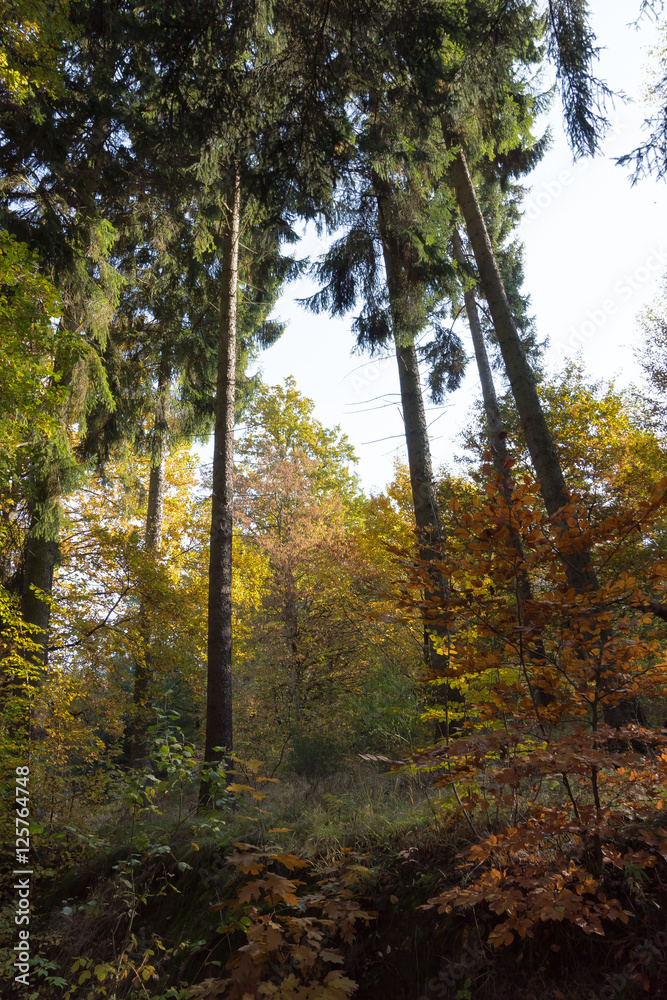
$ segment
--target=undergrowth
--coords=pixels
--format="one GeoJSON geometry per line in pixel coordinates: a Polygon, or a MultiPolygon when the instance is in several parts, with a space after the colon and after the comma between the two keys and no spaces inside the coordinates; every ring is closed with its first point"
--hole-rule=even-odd
{"type": "MultiPolygon", "coordinates": [[[[620,537],[646,529],[667,503],[667,480],[641,506],[592,526],[573,508],[567,512],[571,535],[536,509],[528,481],[508,500],[493,492],[460,517],[461,553],[438,561],[449,588],[436,592],[427,585],[432,567],[399,550],[408,581],[396,599],[408,619],[431,622],[445,665],[426,680],[440,694],[458,689],[457,700],[436,699],[428,717],[439,724],[437,743],[396,761],[368,753],[343,762],[336,773],[320,766],[268,774],[261,760],[234,758],[234,773],[208,772],[216,808],[198,816],[196,794],[201,764],[180,733],[161,725],[151,769],[142,774],[101,769],[78,804],[51,796],[48,817],[36,814],[34,857],[41,870],[34,886],[30,1000],[261,1000],[378,1000],[502,1000],[667,998],[661,970],[667,965],[667,831],[662,819],[667,801],[667,729],[648,725],[640,705],[664,694],[667,670],[661,626],[646,612],[639,582],[630,568],[614,569],[620,537]],[[580,545],[583,531],[608,572],[597,592],[574,592],[563,573],[562,557],[580,545]],[[536,584],[533,598],[521,597],[515,584],[528,569],[536,584]],[[530,550],[519,563],[514,536],[518,527],[530,550]]],[[[667,562],[659,560],[644,572],[659,601],[665,597],[667,562]]],[[[12,928],[11,901],[0,916],[9,941],[12,928]]],[[[2,952],[5,975],[12,980],[12,945],[2,952]]]]}
{"type": "MultiPolygon", "coordinates": [[[[294,778],[278,782],[267,780],[259,761],[239,762],[228,805],[215,813],[197,817],[194,781],[176,790],[167,783],[150,798],[130,782],[125,801],[116,803],[116,824],[105,808],[102,826],[77,833],[85,854],[73,869],[56,871],[51,882],[42,884],[37,905],[30,999],[97,1000],[102,997],[132,1000],[235,999],[270,996],[306,1000],[384,997],[468,1000],[582,996],[617,997],[660,996],[656,983],[667,946],[660,915],[667,899],[667,871],[659,856],[650,870],[626,867],[607,882],[630,919],[599,940],[582,943],[558,921],[545,923],[535,938],[497,950],[488,940],[498,922],[491,906],[450,915],[423,908],[444,894],[470,892],[466,856],[476,845],[452,791],[440,790],[432,773],[381,771],[388,763],[351,762],[346,771],[316,781],[294,778]]],[[[629,843],[638,831],[628,824],[623,833],[629,843]]]]}

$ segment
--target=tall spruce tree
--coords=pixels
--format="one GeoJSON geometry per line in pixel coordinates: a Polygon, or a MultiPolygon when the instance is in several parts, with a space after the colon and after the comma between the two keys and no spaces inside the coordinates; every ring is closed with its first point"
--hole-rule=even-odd
{"type": "Polygon", "coordinates": [[[101,208],[105,195],[123,190],[109,146],[109,118],[106,102],[110,48],[108,35],[83,4],[74,22],[62,8],[56,19],[63,29],[57,44],[53,35],[54,14],[37,4],[36,15],[45,18],[43,37],[56,46],[61,75],[55,84],[45,85],[43,79],[29,86],[19,102],[11,87],[3,89],[0,101],[0,167],[3,202],[0,211],[0,224],[38,253],[60,293],[61,309],[60,323],[78,344],[78,350],[57,353],[53,360],[53,380],[69,388],[69,400],[59,406],[61,433],[47,441],[35,436],[22,486],[28,521],[21,572],[16,577],[26,622],[42,629],[42,661],[46,661],[50,613],[49,598],[57,555],[61,495],[74,483],[77,465],[70,447],[70,430],[81,420],[94,395],[103,396],[107,390],[100,360],[107,324],[118,295],[119,277],[110,259],[115,231],[101,208]]]}
{"type": "MultiPolygon", "coordinates": [[[[207,192],[218,191],[222,209],[220,254],[215,268],[219,282],[219,323],[214,445],[209,612],[206,762],[211,769],[227,759],[232,746],[231,664],[231,548],[233,500],[233,431],[236,408],[236,377],[240,235],[255,217],[281,242],[289,232],[289,221],[298,212],[311,215],[327,202],[331,191],[333,163],[349,134],[340,77],[340,59],[333,55],[331,5],[275,4],[269,9],[262,4],[203,3],[195,19],[191,5],[169,5],[166,31],[145,41],[145,63],[154,75],[154,93],[149,103],[150,127],[141,122],[145,136],[151,135],[151,155],[174,162],[174,152],[207,192]],[[313,47],[313,36],[323,44],[313,47]]],[[[211,803],[211,782],[202,781],[201,803],[211,803]]]]}
{"type": "MultiPolygon", "coordinates": [[[[308,301],[311,308],[342,315],[359,303],[363,307],[353,322],[359,348],[374,351],[391,345],[396,355],[415,524],[421,558],[430,566],[425,594],[432,605],[445,596],[447,585],[435,565],[439,547],[444,540],[437,502],[419,367],[418,337],[437,318],[448,293],[442,286],[448,272],[446,234],[449,200],[433,196],[441,152],[425,138],[417,159],[413,159],[404,140],[406,126],[415,124],[406,108],[396,106],[375,88],[358,97],[357,151],[347,183],[339,187],[337,223],[344,223],[347,233],[338,239],[314,270],[324,288],[308,301]]],[[[425,621],[424,657],[430,671],[439,672],[447,664],[447,633],[435,621],[425,621]]],[[[454,388],[462,376],[465,359],[459,340],[452,334],[449,344],[448,370],[450,387],[454,388]]],[[[451,719],[461,694],[448,683],[443,687],[446,723],[438,726],[436,738],[456,731],[451,719]]]]}
{"type": "MultiPolygon", "coordinates": [[[[450,151],[450,175],[476,262],[480,284],[491,313],[496,335],[547,510],[557,518],[565,543],[561,552],[567,578],[576,591],[594,593],[599,586],[587,546],[566,540],[571,533],[567,508],[569,497],[557,451],[539,402],[534,374],[528,361],[494,251],[468,163],[467,152],[475,163],[484,144],[503,152],[503,131],[514,128],[521,105],[521,89],[511,84],[517,79],[517,66],[533,64],[539,57],[538,44],[541,34],[530,4],[505,5],[499,13],[480,4],[469,22],[470,32],[464,58],[457,65],[454,59],[442,65],[442,74],[434,82],[414,66],[432,108],[438,107],[443,137],[450,151]],[[493,27],[493,50],[489,49],[491,23],[493,27]]],[[[604,102],[610,91],[592,73],[597,52],[587,18],[587,4],[556,0],[550,4],[546,27],[548,52],[555,65],[563,97],[568,135],[576,155],[594,153],[605,130],[604,102]]],[[[606,705],[606,721],[616,725],[641,715],[633,701],[625,701],[614,706],[606,705]]],[[[608,691],[614,681],[598,673],[599,684],[608,691]]]]}

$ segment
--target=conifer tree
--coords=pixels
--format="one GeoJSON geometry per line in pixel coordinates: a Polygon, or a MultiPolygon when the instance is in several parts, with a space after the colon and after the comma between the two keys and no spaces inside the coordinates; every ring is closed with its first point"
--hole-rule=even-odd
{"type": "Polygon", "coordinates": [[[42,660],[46,661],[50,612],[48,601],[39,597],[39,590],[49,596],[57,556],[61,495],[75,483],[77,464],[70,445],[71,428],[84,418],[93,396],[104,397],[107,391],[101,359],[107,325],[118,295],[119,277],[110,259],[115,231],[100,206],[113,190],[122,191],[115,157],[108,146],[110,122],[106,100],[110,49],[108,34],[83,5],[77,11],[76,28],[65,7],[55,15],[42,5],[37,5],[36,15],[46,19],[34,35],[50,40],[56,51],[57,79],[38,78],[30,83],[19,102],[11,87],[3,91],[0,109],[3,137],[0,147],[3,198],[0,223],[37,253],[60,294],[60,326],[77,344],[77,349],[55,354],[52,379],[70,392],[59,408],[60,433],[48,440],[35,437],[31,447],[31,461],[22,485],[28,517],[22,571],[16,578],[26,622],[42,629],[42,660]]]}
{"type": "MultiPolygon", "coordinates": [[[[531,4],[508,4],[498,10],[482,3],[464,19],[463,41],[458,50],[452,46],[456,36],[445,31],[440,38],[442,60],[434,73],[432,65],[425,71],[421,60],[410,53],[407,66],[427,120],[430,113],[439,115],[443,138],[449,150],[449,172],[476,261],[480,284],[489,307],[503,359],[548,513],[559,517],[561,536],[568,537],[567,508],[569,497],[554,442],[541,409],[534,375],[525,353],[467,161],[467,152],[475,163],[489,147],[500,153],[517,146],[517,137],[529,122],[532,99],[517,75],[517,65],[529,66],[539,60],[541,29],[531,4]],[[488,47],[493,36],[493,50],[488,47]]],[[[594,152],[605,128],[604,101],[609,92],[592,74],[596,51],[585,4],[553,0],[546,28],[549,54],[554,61],[564,99],[566,123],[576,156],[594,152]]],[[[568,580],[578,592],[598,590],[589,550],[575,541],[560,552],[568,580]]],[[[632,707],[627,704],[607,710],[608,721],[619,721],[633,716],[632,707]]]]}
{"type": "MultiPolygon", "coordinates": [[[[218,191],[222,212],[222,243],[217,271],[219,283],[219,323],[213,477],[209,614],[209,668],[205,762],[212,766],[222,761],[232,748],[231,661],[231,559],[233,436],[236,401],[239,237],[254,218],[280,241],[289,235],[289,221],[296,211],[312,214],[328,201],[336,148],[346,136],[337,60],[331,56],[329,12],[299,4],[276,4],[270,11],[260,4],[239,5],[204,4],[195,29],[192,5],[170,6],[168,31],[148,42],[146,62],[155,68],[155,96],[151,104],[152,130],[164,163],[178,152],[186,171],[196,162],[195,175],[205,192],[218,191]],[[322,48],[312,47],[313,30],[322,40],[322,48]]],[[[210,802],[210,784],[202,782],[201,802],[210,802]]]]}
{"type": "MultiPolygon", "coordinates": [[[[423,163],[421,171],[406,152],[402,139],[409,113],[401,107],[398,111],[375,89],[359,101],[367,109],[363,120],[358,120],[358,152],[345,190],[340,192],[338,222],[344,221],[349,228],[314,269],[324,287],[308,303],[313,310],[344,314],[361,299],[362,311],[353,321],[359,347],[372,351],[391,344],[396,355],[415,524],[421,558],[432,565],[444,540],[435,487],[419,367],[417,339],[429,324],[436,323],[446,295],[448,268],[443,235],[447,230],[448,202],[432,194],[438,169],[438,149],[425,144],[432,156],[431,171],[423,163]]],[[[434,622],[424,621],[424,660],[432,673],[447,665],[447,632],[434,622]]],[[[465,359],[459,339],[453,334],[449,340],[449,354],[445,364],[450,388],[455,388],[463,373],[465,359]]],[[[447,723],[436,726],[436,738],[456,731],[450,713],[461,697],[458,691],[447,683],[444,688],[447,723]]],[[[425,590],[432,600],[446,592],[447,583],[433,564],[425,590]]]]}

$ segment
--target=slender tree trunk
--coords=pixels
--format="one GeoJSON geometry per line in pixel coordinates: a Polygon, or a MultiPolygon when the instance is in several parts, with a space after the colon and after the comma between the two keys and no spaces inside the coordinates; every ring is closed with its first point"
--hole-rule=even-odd
{"type": "MultiPolygon", "coordinates": [[[[238,168],[231,187],[222,259],[218,361],[215,419],[210,547],[208,614],[208,662],[205,764],[212,767],[224,760],[228,769],[233,737],[232,720],[232,549],[233,507],[233,458],[236,392],[236,341],[239,238],[241,207],[241,186],[238,168]]],[[[211,805],[211,781],[203,777],[200,788],[200,806],[211,805]]]]}
{"type": "Polygon", "coordinates": [[[289,650],[290,663],[289,668],[289,677],[292,706],[292,720],[293,726],[298,728],[300,717],[298,641],[298,611],[295,580],[292,571],[288,568],[286,574],[286,591],[284,605],[285,636],[289,650]]]}
{"type": "MultiPolygon", "coordinates": [[[[464,154],[460,149],[449,165],[458,203],[464,217],[469,239],[475,256],[481,287],[489,307],[508,376],[531,459],[540,483],[540,488],[548,514],[552,516],[569,502],[565,480],[552,436],[547,425],[537,392],[534,376],[524,352],[464,154]]],[[[598,590],[598,584],[588,551],[578,552],[569,551],[562,554],[568,580],[577,591],[598,590]]],[[[568,532],[567,523],[561,522],[562,531],[568,532]]]]}
{"type": "Polygon", "coordinates": [[[432,465],[421,386],[417,353],[413,344],[403,346],[397,343],[395,349],[398,366],[400,391],[415,521],[420,533],[420,542],[423,553],[430,558],[434,557],[433,545],[440,541],[442,532],[434,489],[432,465]]]}
{"type": "MultiPolygon", "coordinates": [[[[529,625],[528,606],[533,599],[532,585],[529,574],[524,565],[525,555],[519,528],[511,522],[511,506],[514,484],[511,474],[504,430],[476,301],[474,288],[469,287],[464,290],[464,301],[479,374],[489,442],[494,466],[502,495],[507,504],[508,515],[508,530],[518,564],[516,574],[516,593],[520,628],[529,625]]],[[[547,661],[542,639],[538,634],[533,646],[528,647],[528,656],[538,673],[547,661]]],[[[466,266],[466,260],[458,231],[455,227],[453,234],[454,257],[462,268],[466,266]]],[[[529,681],[537,705],[547,705],[551,699],[539,684],[534,685],[532,677],[529,681]]]]}
{"type": "Polygon", "coordinates": [[[37,588],[48,598],[52,593],[54,572],[58,549],[57,539],[53,537],[59,515],[59,506],[56,497],[50,497],[41,504],[39,513],[35,512],[26,541],[24,555],[23,586],[21,602],[22,617],[26,623],[40,629],[39,633],[31,636],[31,640],[39,644],[40,652],[30,655],[29,659],[34,659],[36,663],[44,668],[48,666],[48,652],[51,610],[49,601],[39,596],[33,588],[37,588]]]}
{"type": "Polygon", "coordinates": [[[149,488],[147,502],[147,513],[145,531],[145,547],[147,551],[159,553],[161,547],[164,506],[166,460],[166,432],[160,432],[159,458],[156,465],[151,466],[149,480],[149,488]]]}
{"type": "MultiPolygon", "coordinates": [[[[64,466],[62,456],[54,445],[43,439],[37,445],[32,457],[31,472],[33,488],[29,504],[30,523],[24,545],[22,571],[16,582],[21,598],[21,615],[26,625],[33,626],[40,631],[28,635],[28,643],[19,651],[24,660],[34,668],[29,684],[40,684],[47,673],[50,638],[51,604],[54,574],[59,554],[59,539],[64,466]]],[[[31,701],[26,688],[26,675],[22,670],[21,674],[13,673],[10,690],[23,700],[26,707],[25,722],[21,724],[23,734],[34,742],[42,738],[44,729],[31,718],[31,701]]],[[[54,378],[58,376],[61,387],[70,386],[73,372],[71,361],[64,365],[57,355],[54,361],[54,378]]],[[[76,310],[70,305],[66,305],[60,322],[72,330],[78,329],[76,310]]],[[[67,428],[69,407],[66,402],[60,407],[59,418],[63,426],[67,428]]]]}
{"type": "MultiPolygon", "coordinates": [[[[378,207],[379,229],[382,242],[394,335],[414,513],[419,536],[420,558],[430,564],[438,557],[437,546],[442,540],[442,530],[435,493],[431,457],[417,354],[409,324],[405,320],[406,300],[412,291],[408,288],[403,255],[411,250],[401,243],[392,225],[391,194],[386,184],[375,176],[374,183],[378,207]]],[[[449,666],[448,653],[438,653],[439,647],[448,645],[448,632],[434,621],[430,624],[425,620],[424,658],[433,673],[438,673],[449,666]],[[437,643],[431,637],[432,632],[437,636],[437,643]]],[[[447,596],[448,586],[440,571],[435,568],[429,571],[430,584],[425,593],[425,598],[433,607],[434,614],[447,596]]],[[[462,705],[465,699],[457,689],[446,683],[443,687],[446,708],[454,704],[462,705]]],[[[455,724],[437,722],[435,733],[436,739],[445,738],[460,728],[455,724]]]]}
{"type": "Polygon", "coordinates": [[[435,556],[431,546],[440,540],[442,532],[434,489],[432,466],[417,354],[408,322],[404,319],[405,303],[409,293],[402,257],[407,248],[402,247],[391,223],[391,195],[379,178],[374,181],[379,213],[379,228],[382,241],[398,368],[402,407],[415,519],[420,536],[420,545],[430,560],[435,556]]]}
{"type": "MultiPolygon", "coordinates": [[[[532,370],[525,355],[463,150],[459,148],[449,166],[458,204],[465,220],[468,236],[475,257],[481,287],[489,307],[526,442],[548,514],[552,516],[569,503],[569,498],[559,458],[540,403],[532,370]]],[[[578,592],[596,592],[599,587],[588,549],[573,551],[560,551],[568,582],[578,592]]],[[[607,724],[617,726],[645,718],[637,699],[628,699],[612,707],[605,705],[604,713],[607,724]]],[[[571,530],[564,519],[555,523],[564,536],[571,530]]],[[[612,685],[598,674],[600,688],[608,690],[612,685]]]]}
{"type": "Polygon", "coordinates": [[[11,681],[8,693],[16,696],[22,707],[21,718],[14,735],[34,744],[41,743],[45,734],[43,725],[33,714],[31,689],[40,688],[48,676],[49,649],[51,638],[51,599],[53,592],[54,573],[59,556],[59,543],[63,470],[61,455],[51,453],[47,443],[43,441],[43,454],[33,457],[34,491],[29,505],[30,525],[24,545],[21,587],[21,616],[26,625],[36,627],[37,632],[30,630],[19,652],[25,664],[20,671],[11,671],[11,681]]]}
{"type": "MultiPolygon", "coordinates": [[[[31,742],[38,742],[43,735],[43,731],[32,715],[31,689],[41,684],[47,671],[50,621],[50,604],[31,589],[31,584],[47,596],[51,594],[58,546],[51,533],[56,529],[59,512],[57,499],[49,496],[48,490],[42,502],[36,500],[31,513],[31,527],[24,544],[22,571],[16,574],[14,591],[21,599],[21,617],[25,623],[40,630],[36,633],[31,629],[22,643],[19,639],[18,650],[11,640],[1,643],[2,653],[0,660],[0,709],[5,715],[8,736],[22,747],[21,754],[27,752],[31,742]]],[[[0,618],[0,638],[6,623],[0,618]]],[[[46,477],[40,485],[46,485],[46,477]]]]}
{"type": "MultiPolygon", "coordinates": [[[[474,288],[468,286],[464,291],[464,303],[474,349],[481,387],[489,441],[496,473],[500,478],[502,491],[505,496],[511,496],[513,487],[511,475],[507,463],[508,457],[504,431],[491,370],[478,311],[474,288]]],[[[453,235],[454,258],[462,269],[467,265],[458,229],[454,228],[453,235]]]]}
{"type": "MultiPolygon", "coordinates": [[[[158,374],[157,398],[148,492],[144,544],[147,561],[157,556],[161,548],[164,505],[167,440],[168,395],[171,373],[168,358],[163,357],[158,374]]],[[[151,689],[153,678],[153,657],[151,647],[152,640],[149,611],[146,596],[142,595],[140,613],[142,647],[135,663],[133,694],[133,721],[131,751],[131,765],[135,770],[146,767],[149,760],[148,731],[154,716],[150,706],[151,689]]]]}

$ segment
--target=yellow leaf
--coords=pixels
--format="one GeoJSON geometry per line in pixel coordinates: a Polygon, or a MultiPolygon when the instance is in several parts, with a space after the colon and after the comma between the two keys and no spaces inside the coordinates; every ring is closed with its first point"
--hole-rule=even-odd
{"type": "Polygon", "coordinates": [[[229,792],[234,792],[238,793],[247,792],[252,792],[253,790],[251,786],[246,784],[232,783],[227,786],[226,790],[229,792]]]}
{"type": "Polygon", "coordinates": [[[293,854],[276,854],[271,856],[273,861],[274,860],[278,861],[291,871],[308,866],[309,862],[306,861],[293,854]]]}
{"type": "Polygon", "coordinates": [[[341,954],[338,952],[327,949],[323,949],[319,954],[319,956],[323,961],[340,964],[343,964],[344,960],[341,954]]]}

